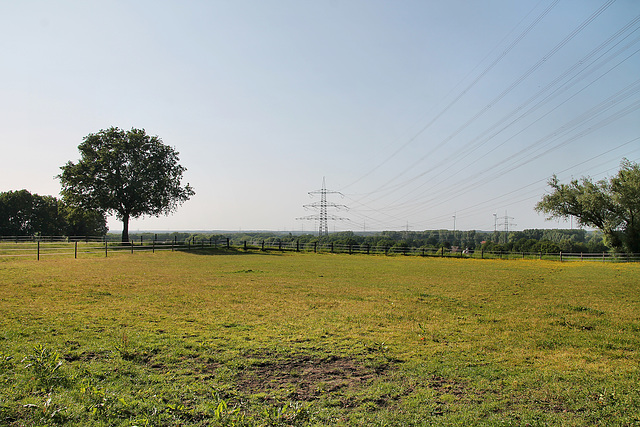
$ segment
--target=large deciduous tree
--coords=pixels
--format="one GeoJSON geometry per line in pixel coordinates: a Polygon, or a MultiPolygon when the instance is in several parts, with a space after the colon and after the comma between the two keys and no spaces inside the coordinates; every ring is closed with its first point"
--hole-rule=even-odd
{"type": "Polygon", "coordinates": [[[178,163],[178,152],[166,145],[156,136],[148,136],[144,129],[133,129],[125,131],[115,127],[87,135],[78,147],[82,158],[76,163],[70,162],[61,167],[62,173],[58,176],[61,182],[63,199],[70,205],[101,210],[108,214],[114,214],[123,223],[122,242],[129,242],[128,229],[130,219],[146,216],[158,216],[172,213],[195,193],[189,184],[181,185],[182,173],[187,170],[178,163]]]}
{"type": "Polygon", "coordinates": [[[104,236],[108,232],[107,221],[104,212],[97,210],[87,210],[77,206],[71,206],[60,199],[59,206],[61,213],[66,219],[66,236],[104,236]]]}
{"type": "Polygon", "coordinates": [[[545,195],[536,206],[536,210],[549,215],[548,219],[576,217],[581,225],[598,228],[603,232],[606,244],[613,249],[636,253],[640,252],[640,165],[623,158],[621,168],[615,177],[594,182],[589,178],[584,177],[579,180],[574,180],[567,184],[561,184],[555,175],[548,183],[552,190],[550,194],[545,195]]]}

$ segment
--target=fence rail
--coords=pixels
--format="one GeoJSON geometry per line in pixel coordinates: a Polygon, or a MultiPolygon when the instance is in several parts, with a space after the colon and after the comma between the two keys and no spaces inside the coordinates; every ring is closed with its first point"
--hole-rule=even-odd
{"type": "Polygon", "coordinates": [[[175,238],[171,240],[153,240],[124,243],[110,241],[104,238],[48,236],[2,236],[0,240],[0,258],[13,257],[35,258],[39,261],[41,257],[58,256],[73,256],[73,257],[97,255],[108,256],[112,252],[128,252],[133,253],[143,251],[187,251],[220,249],[246,251],[314,252],[378,255],[490,259],[533,259],[562,261],[640,262],[640,254],[612,253],[573,253],[495,252],[479,250],[459,250],[440,247],[404,247],[374,246],[366,244],[358,245],[342,245],[333,243],[264,241],[246,241],[233,243],[229,238],[221,240],[207,239],[179,241],[175,238]]]}

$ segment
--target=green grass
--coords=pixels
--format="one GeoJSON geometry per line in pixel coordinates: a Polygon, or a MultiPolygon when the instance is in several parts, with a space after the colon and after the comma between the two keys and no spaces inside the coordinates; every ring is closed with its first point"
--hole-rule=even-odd
{"type": "Polygon", "coordinates": [[[640,264],[566,263],[531,260],[514,261],[351,255],[196,252],[119,253],[85,258],[0,259],[0,425],[201,425],[224,426],[267,425],[638,425],[640,421],[640,264]]]}

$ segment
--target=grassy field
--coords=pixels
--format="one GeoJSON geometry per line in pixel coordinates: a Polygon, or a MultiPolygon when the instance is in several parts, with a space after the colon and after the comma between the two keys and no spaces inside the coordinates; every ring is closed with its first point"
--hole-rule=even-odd
{"type": "Polygon", "coordinates": [[[574,263],[371,256],[359,255],[200,252],[116,253],[107,257],[24,259],[0,259],[0,425],[180,425],[225,426],[274,425],[568,425],[640,425],[640,264],[574,263]]]}

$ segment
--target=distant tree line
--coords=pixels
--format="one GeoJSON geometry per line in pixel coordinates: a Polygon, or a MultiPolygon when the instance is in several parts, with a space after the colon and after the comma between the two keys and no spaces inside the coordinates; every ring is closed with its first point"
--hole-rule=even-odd
{"type": "Polygon", "coordinates": [[[81,209],[70,205],[53,196],[33,194],[24,189],[17,191],[0,192],[0,236],[103,236],[108,232],[106,217],[98,211],[81,209]]]}
{"type": "Polygon", "coordinates": [[[392,231],[357,233],[351,231],[339,232],[320,237],[309,234],[258,232],[233,233],[224,235],[203,233],[175,233],[164,235],[154,235],[159,240],[171,240],[175,238],[179,241],[191,240],[195,242],[206,240],[220,241],[229,238],[232,245],[239,246],[246,242],[264,242],[270,244],[279,242],[288,243],[299,241],[302,245],[311,243],[360,246],[365,245],[374,248],[400,249],[405,248],[452,248],[490,251],[544,253],[574,252],[593,253],[606,252],[610,250],[605,244],[602,233],[598,231],[555,229],[533,229],[521,231],[499,232],[436,230],[418,231],[392,231]]]}
{"type": "MultiPolygon", "coordinates": [[[[595,253],[608,251],[602,232],[597,231],[554,229],[532,229],[522,231],[500,232],[437,230],[417,231],[391,231],[360,233],[350,231],[338,232],[320,237],[310,234],[278,233],[274,232],[212,233],[175,232],[167,233],[130,233],[130,241],[175,241],[181,243],[206,241],[223,242],[229,237],[231,245],[238,246],[246,242],[284,243],[299,242],[303,244],[327,244],[360,246],[365,245],[374,248],[453,248],[490,251],[550,253],[567,252],[595,253]]],[[[74,207],[52,196],[41,196],[25,190],[0,192],[0,236],[106,236],[108,231],[105,215],[97,211],[74,207]]],[[[119,240],[119,236],[109,233],[108,240],[119,240]]]]}

